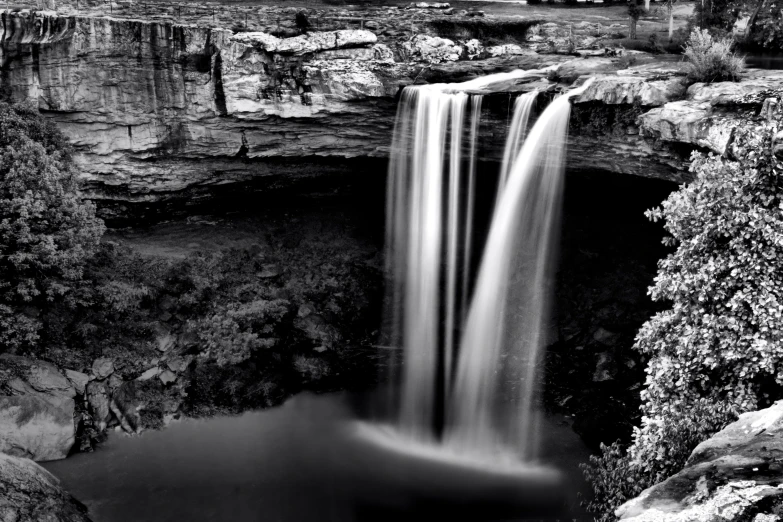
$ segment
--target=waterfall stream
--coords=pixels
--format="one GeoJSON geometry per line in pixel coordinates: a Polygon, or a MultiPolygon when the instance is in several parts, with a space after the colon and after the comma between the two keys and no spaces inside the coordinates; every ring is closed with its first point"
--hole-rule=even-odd
{"type": "Polygon", "coordinates": [[[476,243],[473,230],[477,156],[482,96],[465,92],[525,75],[519,71],[458,84],[407,87],[402,93],[393,140],[388,192],[387,259],[392,320],[390,342],[404,351],[404,363],[400,377],[399,432],[414,441],[442,446],[452,452],[491,461],[535,461],[537,454],[537,423],[534,401],[537,387],[539,355],[545,340],[555,235],[560,209],[565,148],[571,97],[582,93],[586,85],[558,97],[543,111],[529,132],[525,132],[538,92],[520,95],[516,100],[499,179],[497,197],[485,246],[476,243]],[[484,247],[471,294],[470,281],[472,249],[484,247]]]}

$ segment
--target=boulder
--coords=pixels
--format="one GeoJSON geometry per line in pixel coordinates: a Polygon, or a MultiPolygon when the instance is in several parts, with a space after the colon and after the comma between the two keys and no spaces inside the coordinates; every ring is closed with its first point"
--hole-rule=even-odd
{"type": "Polygon", "coordinates": [[[112,393],[111,399],[109,405],[112,412],[118,420],[123,430],[129,433],[137,433],[142,429],[141,418],[139,411],[143,406],[138,397],[136,381],[131,381],[125,383],[112,393]]]}
{"type": "Polygon", "coordinates": [[[249,32],[237,34],[231,37],[231,41],[270,53],[301,55],[302,54],[334,49],[374,45],[377,41],[377,37],[372,31],[362,30],[340,30],[336,31],[313,32],[289,38],[279,38],[264,32],[249,32]]]}
{"type": "Polygon", "coordinates": [[[109,404],[109,398],[110,396],[108,388],[104,383],[96,381],[92,381],[86,385],[86,392],[88,404],[90,408],[95,426],[99,433],[104,433],[111,417],[111,410],[109,404]]]}
{"type": "Polygon", "coordinates": [[[90,522],[87,508],[62,489],[57,478],[41,467],[30,460],[0,453],[0,519],[4,522],[90,522]]]}
{"type": "Polygon", "coordinates": [[[478,58],[483,52],[484,48],[480,41],[476,39],[471,39],[464,43],[465,53],[466,57],[471,60],[478,58]]]}
{"type": "Polygon", "coordinates": [[[527,54],[532,53],[532,51],[527,50],[516,44],[503,44],[505,45],[492,46],[485,49],[486,54],[491,57],[508,56],[513,56],[527,54]]]}
{"type": "Polygon", "coordinates": [[[661,106],[669,102],[680,99],[686,94],[686,84],[684,78],[678,77],[656,80],[641,76],[625,76],[613,75],[609,76],[598,77],[576,101],[578,103],[597,101],[610,105],[619,104],[639,104],[645,106],[661,106]]]}
{"type": "Polygon", "coordinates": [[[706,102],[696,102],[688,100],[668,103],[662,107],[655,108],[640,116],[640,131],[643,136],[669,142],[678,142],[706,148],[720,155],[726,154],[732,139],[734,129],[741,122],[736,119],[715,114],[710,104],[706,102]]]}
{"type": "Polygon", "coordinates": [[[21,456],[41,461],[61,459],[68,455],[75,442],[75,426],[74,419],[76,391],[67,378],[51,363],[6,354],[0,356],[0,384],[2,384],[0,399],[0,452],[21,456]]]}
{"type": "Polygon", "coordinates": [[[413,37],[410,41],[403,43],[403,48],[413,60],[436,64],[436,63],[451,62],[458,61],[463,53],[463,47],[448,39],[420,34],[413,37]]]}
{"type": "Polygon", "coordinates": [[[770,91],[783,89],[783,77],[748,79],[738,82],[695,83],[687,89],[687,99],[699,102],[706,102],[718,106],[724,105],[745,104],[757,95],[770,91]]]}
{"type": "Polygon", "coordinates": [[[695,448],[683,470],[663,482],[649,488],[616,510],[619,519],[636,522],[700,522],[753,520],[766,522],[770,516],[778,516],[779,507],[783,505],[783,466],[779,457],[783,451],[783,401],[779,401],[771,407],[742,415],[738,420],[695,448]]]}
{"type": "Polygon", "coordinates": [[[93,363],[92,367],[92,371],[94,375],[97,379],[105,379],[111,375],[114,371],[114,367],[112,359],[107,358],[97,358],[93,363]]]}
{"type": "Polygon", "coordinates": [[[86,386],[89,380],[89,376],[84,373],[72,370],[66,369],[64,372],[66,377],[75,390],[79,395],[84,395],[86,386]]]}

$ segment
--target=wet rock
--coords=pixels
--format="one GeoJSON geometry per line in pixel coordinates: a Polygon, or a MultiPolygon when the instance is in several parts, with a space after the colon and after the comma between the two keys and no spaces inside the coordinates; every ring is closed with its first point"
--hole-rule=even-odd
{"type": "Polygon", "coordinates": [[[138,433],[142,428],[139,410],[141,405],[136,393],[136,385],[134,381],[130,381],[125,383],[112,393],[109,405],[112,412],[119,422],[122,429],[128,433],[138,433]]]}
{"type": "Polygon", "coordinates": [[[104,382],[92,381],[86,385],[86,393],[87,399],[95,426],[100,435],[104,433],[111,418],[110,400],[110,396],[108,388],[104,382]]]}
{"type": "Polygon", "coordinates": [[[112,360],[108,358],[98,358],[93,362],[92,369],[93,375],[98,379],[105,379],[111,375],[114,371],[114,366],[112,360]]]}
{"type": "Polygon", "coordinates": [[[783,479],[783,469],[778,461],[783,449],[783,402],[779,401],[769,408],[745,414],[711,438],[697,446],[689,458],[683,470],[666,480],[646,490],[638,497],[622,505],[615,513],[620,519],[638,522],[696,522],[749,520],[754,516],[777,516],[776,506],[783,504],[783,489],[779,485],[783,479]]]}
{"type": "Polygon", "coordinates": [[[76,391],[66,377],[52,363],[5,354],[0,356],[0,376],[4,377],[5,382],[0,399],[0,452],[29,458],[41,461],[65,458],[73,447],[76,433],[74,420],[76,391]]]}
{"type": "Polygon", "coordinates": [[[30,460],[0,453],[0,519],[4,522],[90,522],[86,507],[76,500],[61,488],[58,480],[47,471],[30,460]]]}
{"type": "Polygon", "coordinates": [[[85,388],[89,380],[89,376],[84,373],[72,370],[66,369],[64,372],[66,377],[69,381],[77,393],[77,394],[81,395],[85,395],[85,388]]]}

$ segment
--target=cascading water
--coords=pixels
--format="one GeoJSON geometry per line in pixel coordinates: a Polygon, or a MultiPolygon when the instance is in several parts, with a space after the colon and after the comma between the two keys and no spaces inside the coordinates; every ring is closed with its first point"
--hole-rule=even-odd
{"type": "Polygon", "coordinates": [[[538,91],[533,91],[517,97],[514,104],[514,111],[509,129],[503,156],[499,178],[498,187],[498,198],[502,193],[510,174],[511,170],[522,147],[527,131],[529,121],[533,106],[538,96],[538,91]]]}
{"type": "Polygon", "coordinates": [[[399,428],[404,435],[425,444],[441,440],[441,447],[456,454],[493,462],[509,455],[531,462],[536,456],[536,421],[533,400],[536,387],[536,369],[544,336],[555,225],[559,214],[565,141],[570,110],[569,98],[580,93],[584,86],[554,100],[540,116],[520,148],[536,93],[523,95],[517,100],[489,234],[471,296],[468,287],[471,254],[476,175],[475,168],[481,97],[464,92],[483,88],[494,81],[525,75],[517,71],[508,75],[495,75],[463,84],[408,87],[403,92],[396,123],[389,177],[387,247],[387,270],[391,279],[392,345],[404,348],[400,403],[399,428]],[[464,124],[467,106],[471,108],[468,130],[464,124]]]}

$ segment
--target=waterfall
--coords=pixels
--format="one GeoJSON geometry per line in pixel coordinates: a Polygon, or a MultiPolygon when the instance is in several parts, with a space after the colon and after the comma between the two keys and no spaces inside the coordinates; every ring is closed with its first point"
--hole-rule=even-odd
{"type": "Polygon", "coordinates": [[[512,120],[509,128],[502,161],[498,185],[498,198],[502,193],[503,189],[510,175],[511,170],[524,141],[533,105],[537,99],[538,93],[536,90],[517,97],[514,104],[514,110],[512,120]]]}
{"type": "MultiPolygon", "coordinates": [[[[465,175],[474,176],[473,162],[469,161],[466,170],[462,157],[465,111],[470,97],[463,92],[445,93],[438,85],[407,88],[403,91],[394,136],[389,181],[389,226],[387,236],[390,253],[387,267],[392,276],[393,342],[405,347],[405,363],[402,377],[400,423],[406,433],[418,439],[430,439],[435,418],[443,414],[438,409],[452,375],[456,324],[462,315],[458,309],[461,294],[459,272],[464,263],[458,256],[459,239],[469,227],[464,222],[466,202],[461,189],[465,175]]],[[[470,116],[478,116],[475,101],[470,116]]]]}
{"type": "Polygon", "coordinates": [[[390,279],[391,345],[403,348],[404,363],[400,380],[399,431],[418,442],[438,443],[456,453],[497,460],[499,454],[534,459],[536,454],[535,392],[540,348],[544,345],[554,238],[560,204],[565,145],[570,106],[569,98],[580,93],[585,86],[554,99],[524,139],[535,92],[518,97],[504,158],[502,187],[493,211],[491,225],[471,296],[469,281],[471,250],[477,246],[473,236],[477,147],[482,97],[465,91],[485,88],[500,77],[504,80],[521,76],[517,73],[495,75],[462,84],[407,87],[403,90],[394,133],[388,185],[387,270],[390,279]]]}

